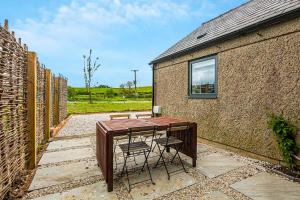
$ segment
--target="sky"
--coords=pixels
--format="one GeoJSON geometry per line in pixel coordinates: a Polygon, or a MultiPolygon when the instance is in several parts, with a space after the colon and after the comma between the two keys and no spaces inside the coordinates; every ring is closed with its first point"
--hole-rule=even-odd
{"type": "Polygon", "coordinates": [[[15,31],[17,37],[29,46],[29,50],[37,53],[39,60],[56,74],[61,74],[67,77],[69,85],[79,87],[84,86],[83,65],[83,55],[88,53],[92,48],[94,58],[99,57],[101,66],[93,78],[92,85],[101,84],[117,87],[121,84],[133,80],[134,76],[132,69],[137,69],[137,82],[138,86],[152,85],[152,72],[151,67],[148,63],[164,51],[205,22],[247,1],[247,0],[133,0],[17,0],[0,0],[0,23],[3,24],[4,19],[9,19],[9,29],[15,31]]]}

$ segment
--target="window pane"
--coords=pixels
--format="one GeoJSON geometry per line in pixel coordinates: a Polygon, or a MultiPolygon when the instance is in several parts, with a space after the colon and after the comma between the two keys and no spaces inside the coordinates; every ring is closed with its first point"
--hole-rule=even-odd
{"type": "Polygon", "coordinates": [[[192,64],[191,68],[192,82],[191,80],[192,86],[192,94],[207,94],[215,93],[215,58],[203,61],[202,61],[195,63],[192,64]]]}

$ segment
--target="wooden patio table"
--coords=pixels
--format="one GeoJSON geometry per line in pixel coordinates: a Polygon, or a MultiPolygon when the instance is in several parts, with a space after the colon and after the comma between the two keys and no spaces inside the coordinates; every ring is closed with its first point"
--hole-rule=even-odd
{"type": "MultiPolygon", "coordinates": [[[[105,180],[107,184],[107,188],[108,192],[113,191],[113,137],[117,136],[126,135],[129,127],[157,126],[157,130],[166,130],[170,123],[187,122],[181,119],[169,117],[158,117],[156,118],[130,119],[118,119],[107,121],[100,121],[96,123],[96,156],[98,164],[101,170],[105,180]]],[[[185,132],[179,131],[172,133],[172,137],[173,136],[184,141],[184,145],[180,152],[192,158],[193,162],[193,167],[197,166],[196,165],[197,153],[197,123],[190,123],[190,134],[186,134],[185,132]]]]}

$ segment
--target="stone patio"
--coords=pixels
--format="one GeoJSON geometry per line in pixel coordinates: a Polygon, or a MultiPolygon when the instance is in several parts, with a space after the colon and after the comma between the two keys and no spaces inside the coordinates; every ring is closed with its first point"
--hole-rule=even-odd
{"type": "MultiPolygon", "coordinates": [[[[131,193],[130,193],[133,199],[154,199],[164,195],[186,187],[196,183],[196,181],[193,177],[188,174],[182,172],[176,174],[172,174],[169,182],[164,166],[159,168],[151,169],[152,178],[156,185],[151,184],[151,182],[146,183],[142,183],[135,186],[133,186],[131,193]]],[[[148,171],[147,170],[140,175],[136,172],[133,176],[129,176],[131,181],[129,182],[134,183],[149,179],[148,171]]],[[[173,166],[172,167],[168,167],[170,171],[175,171],[180,169],[173,166]]],[[[123,178],[123,182],[128,188],[127,178],[123,178]]]]}
{"type": "Polygon", "coordinates": [[[215,177],[223,174],[240,167],[245,165],[246,164],[235,160],[228,156],[225,156],[219,153],[214,153],[206,156],[197,160],[197,169],[199,169],[199,171],[205,175],[210,178],[214,178],[215,177]]]}
{"type": "Polygon", "coordinates": [[[85,148],[71,149],[61,151],[49,152],[44,153],[39,163],[39,165],[41,165],[59,162],[67,161],[71,160],[82,159],[88,157],[94,157],[95,155],[94,151],[89,147],[85,148]]]}
{"type": "Polygon", "coordinates": [[[258,174],[254,176],[231,185],[233,188],[243,193],[249,197],[255,200],[261,200],[265,199],[280,200],[284,199],[295,200],[300,200],[300,184],[289,181],[284,178],[277,175],[272,174],[264,172],[258,174]]]}
{"type": "Polygon", "coordinates": [[[56,193],[36,198],[34,199],[39,200],[53,200],[62,199],[69,200],[74,199],[87,200],[99,200],[97,199],[106,200],[117,200],[117,197],[114,192],[110,193],[106,192],[106,184],[104,181],[100,181],[97,183],[76,188],[60,193],[56,193]]]}
{"type": "Polygon", "coordinates": [[[63,165],[54,166],[43,168],[38,168],[38,169],[33,180],[31,185],[29,189],[30,191],[47,187],[54,185],[70,182],[70,181],[75,180],[83,179],[87,177],[99,175],[100,177],[101,173],[95,160],[91,160],[93,161],[86,161],[71,163],[73,162],[63,165]]]}
{"type": "Polygon", "coordinates": [[[83,146],[90,145],[91,143],[90,138],[88,137],[85,138],[77,139],[64,140],[60,140],[53,142],[51,142],[48,146],[47,151],[51,150],[55,150],[65,148],[69,148],[79,146],[83,146]]]}
{"type": "MultiPolygon", "coordinates": [[[[210,199],[221,200],[243,199],[247,200],[252,199],[300,199],[300,184],[290,181],[283,177],[269,173],[265,167],[265,163],[263,162],[243,157],[226,151],[203,144],[198,144],[198,154],[197,167],[193,168],[191,164],[191,159],[181,154],[186,166],[188,173],[182,171],[171,175],[171,179],[168,181],[164,167],[159,167],[151,170],[153,179],[156,184],[152,185],[150,181],[134,185],[130,194],[128,191],[127,179],[119,177],[120,171],[122,167],[123,159],[118,148],[118,167],[115,171],[114,188],[113,192],[108,193],[106,185],[100,170],[97,165],[95,157],[95,136],[88,135],[92,130],[91,126],[95,127],[95,121],[103,119],[108,119],[108,114],[95,114],[91,115],[83,115],[73,116],[59,134],[59,139],[50,143],[47,150],[41,159],[34,178],[25,199],[49,200],[72,199],[132,199],[136,200],[143,199],[210,199]],[[78,138],[78,135],[83,137],[78,138]]],[[[148,178],[148,170],[140,174],[136,172],[129,176],[132,183],[144,179],[148,178]]],[[[129,164],[137,169],[143,164],[143,156],[136,158],[137,165],[132,159],[129,164]]],[[[158,158],[157,152],[153,152],[149,161],[152,167],[158,158]]],[[[177,161],[174,165],[169,164],[168,169],[173,170],[178,169],[179,165],[177,161]]]]}

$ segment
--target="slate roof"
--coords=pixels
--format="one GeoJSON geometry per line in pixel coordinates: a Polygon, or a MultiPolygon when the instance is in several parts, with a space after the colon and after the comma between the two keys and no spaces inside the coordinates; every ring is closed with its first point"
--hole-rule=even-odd
{"type": "Polygon", "coordinates": [[[223,40],[229,37],[236,36],[243,30],[256,28],[254,27],[267,23],[269,23],[273,20],[281,18],[287,14],[296,13],[300,14],[300,0],[252,0],[213,19],[204,23],[198,28],[164,52],[154,59],[150,64],[152,64],[175,57],[177,55],[183,54],[187,52],[196,48],[200,48],[222,39],[223,40]]]}

